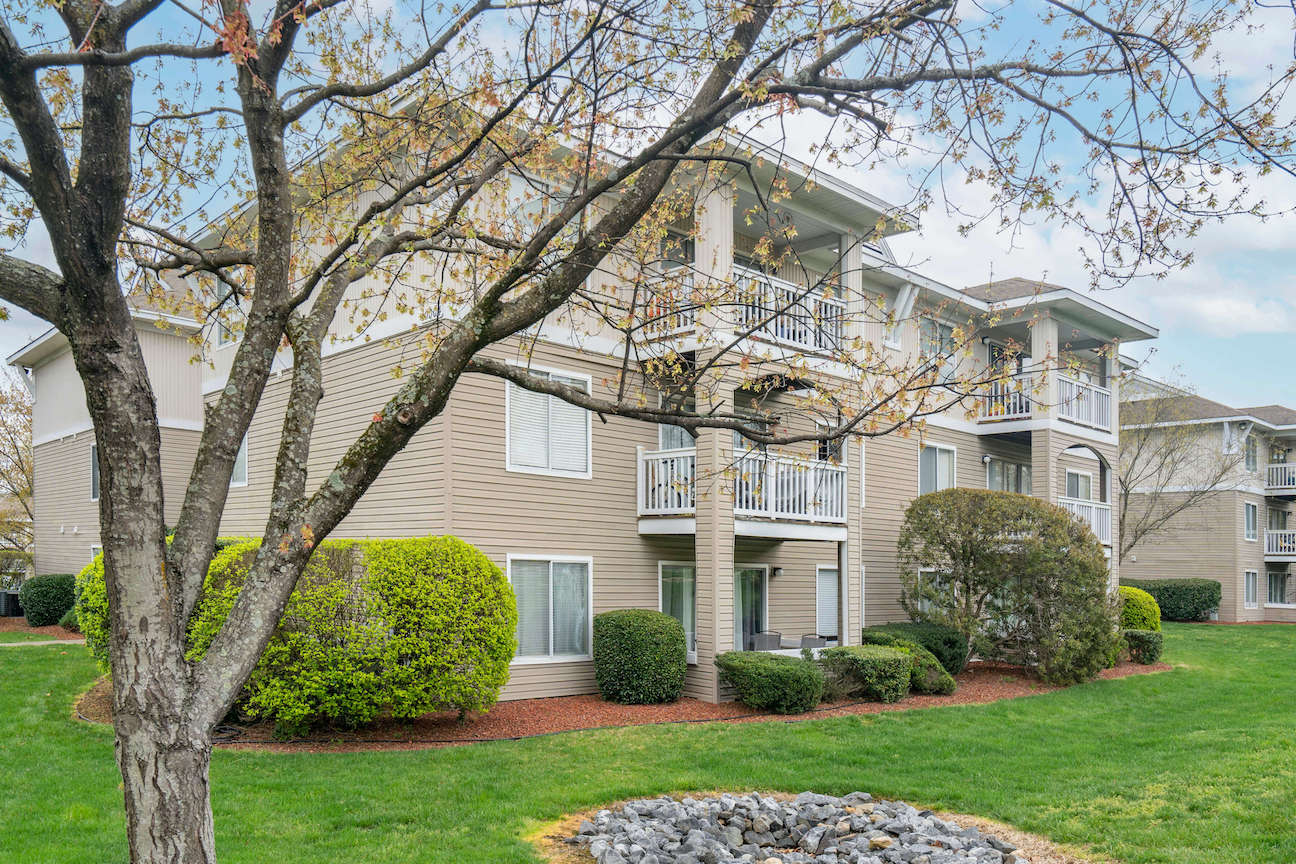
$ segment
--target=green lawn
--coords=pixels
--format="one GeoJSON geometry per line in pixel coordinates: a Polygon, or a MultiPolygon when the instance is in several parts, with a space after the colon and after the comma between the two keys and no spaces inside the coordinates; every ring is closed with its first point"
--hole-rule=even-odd
{"type": "MultiPolygon", "coordinates": [[[[217,752],[212,769],[219,852],[223,862],[533,862],[532,852],[520,838],[538,824],[605,801],[666,791],[723,787],[846,792],[857,789],[935,807],[984,815],[1069,843],[1084,843],[1125,862],[1229,863],[1296,862],[1296,627],[1227,627],[1168,625],[1166,644],[1174,672],[1080,686],[1056,693],[994,704],[791,723],[680,726],[602,731],[429,751],[318,755],[217,752]]],[[[112,863],[125,860],[119,792],[109,732],[70,721],[71,700],[94,679],[95,669],[84,652],[53,647],[0,651],[0,861],[112,863]]]]}
{"type": "Polygon", "coordinates": [[[56,638],[45,634],[7,631],[9,632],[0,632],[0,643],[7,643],[37,641],[48,641],[56,638]]]}

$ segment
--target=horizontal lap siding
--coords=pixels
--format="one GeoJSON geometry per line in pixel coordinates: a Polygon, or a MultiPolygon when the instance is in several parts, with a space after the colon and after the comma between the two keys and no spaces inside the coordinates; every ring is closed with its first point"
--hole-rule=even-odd
{"type": "MultiPolygon", "coordinates": [[[[1263,562],[1253,556],[1262,556],[1262,544],[1243,542],[1242,503],[1256,498],[1227,490],[1178,513],[1162,530],[1144,538],[1121,563],[1121,576],[1127,579],[1201,578],[1219,581],[1222,587],[1221,620],[1261,620],[1264,609],[1248,610],[1243,608],[1243,569],[1257,569],[1259,576],[1259,601],[1263,605],[1265,574],[1263,562]]],[[[1182,500],[1182,492],[1162,495],[1162,506],[1170,506],[1182,500]]],[[[1143,508],[1146,496],[1136,492],[1131,498],[1131,508],[1143,508]]]]}

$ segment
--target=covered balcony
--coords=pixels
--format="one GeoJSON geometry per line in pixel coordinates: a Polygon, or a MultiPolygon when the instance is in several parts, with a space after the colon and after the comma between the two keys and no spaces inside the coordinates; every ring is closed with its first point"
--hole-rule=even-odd
{"type": "Polygon", "coordinates": [[[1274,463],[1266,465],[1266,492],[1285,495],[1296,494],[1296,463],[1274,463]]]}
{"type": "Polygon", "coordinates": [[[1112,542],[1112,513],[1110,503],[1062,496],[1057,501],[1058,505],[1072,514],[1075,518],[1088,525],[1093,532],[1104,546],[1110,546],[1112,542]]]}
{"type": "Polygon", "coordinates": [[[1112,394],[1110,389],[1063,375],[1058,375],[1058,418],[1080,425],[1106,431],[1113,431],[1112,394]]]}
{"type": "Polygon", "coordinates": [[[1275,530],[1271,529],[1264,532],[1264,557],[1267,562],[1296,562],[1296,530],[1275,530]]]}

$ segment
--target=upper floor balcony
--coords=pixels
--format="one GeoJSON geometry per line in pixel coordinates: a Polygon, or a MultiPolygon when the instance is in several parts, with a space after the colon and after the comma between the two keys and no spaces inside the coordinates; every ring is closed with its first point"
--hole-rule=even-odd
{"type": "MultiPolygon", "coordinates": [[[[1113,431],[1113,395],[1110,389],[1060,374],[1055,377],[1058,387],[1056,417],[1073,424],[1108,432],[1113,431]]],[[[988,392],[978,396],[977,419],[980,423],[1030,419],[1038,409],[1047,408],[1047,404],[1033,393],[1035,379],[1028,375],[1018,375],[1009,381],[993,383],[988,392]]]]}
{"type": "MultiPolygon", "coordinates": [[[[717,492],[732,490],[734,516],[738,518],[843,525],[847,520],[847,468],[838,464],[752,450],[735,454],[730,476],[712,481],[717,492]]],[[[671,450],[639,451],[637,488],[638,514],[642,517],[690,517],[695,515],[698,481],[695,448],[681,448],[671,450]]]]}
{"type": "Polygon", "coordinates": [[[1264,557],[1266,561],[1275,562],[1296,562],[1296,530],[1265,530],[1264,535],[1264,557]]]}
{"type": "Polygon", "coordinates": [[[1087,524],[1102,544],[1109,547],[1112,543],[1112,511],[1110,503],[1076,498],[1063,497],[1058,497],[1058,505],[1069,512],[1080,521],[1087,524]]]}
{"type": "Polygon", "coordinates": [[[1265,471],[1265,486],[1267,492],[1279,494],[1296,494],[1296,463],[1273,463],[1267,465],[1265,471]]]}

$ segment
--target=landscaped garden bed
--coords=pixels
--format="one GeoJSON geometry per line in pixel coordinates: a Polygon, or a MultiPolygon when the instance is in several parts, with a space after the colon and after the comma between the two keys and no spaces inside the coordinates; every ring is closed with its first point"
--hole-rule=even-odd
{"type": "Polygon", "coordinates": [[[56,624],[38,627],[29,626],[24,617],[0,617],[0,641],[31,641],[58,640],[81,640],[81,635],[56,624]]]}
{"type": "MultiPolygon", "coordinates": [[[[499,702],[486,712],[468,715],[461,722],[456,712],[434,713],[407,721],[381,718],[363,729],[320,729],[306,738],[276,740],[272,723],[222,726],[221,745],[239,748],[334,751],[417,748],[519,738],[586,729],[678,723],[792,721],[964,704],[981,704],[1050,692],[1061,689],[1043,682],[1024,669],[997,663],[974,662],[957,676],[957,689],[950,695],[911,695],[896,703],[845,700],[820,704],[815,710],[795,715],[772,714],[734,702],[714,704],[686,697],[669,704],[625,705],[607,701],[596,694],[499,702]]],[[[105,723],[110,721],[111,692],[104,678],[78,701],[77,712],[88,721],[105,723]]],[[[1168,664],[1144,665],[1124,663],[1102,672],[1099,677],[1109,679],[1167,670],[1168,664]]]]}

